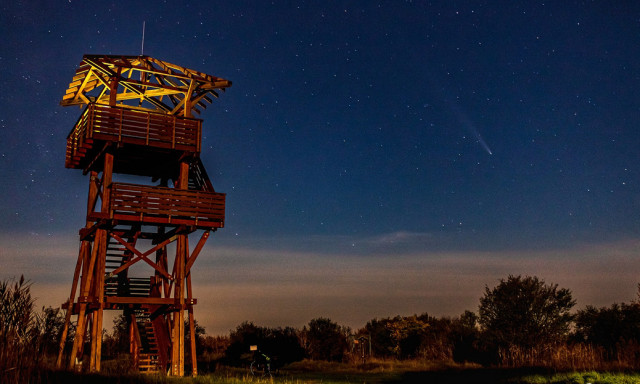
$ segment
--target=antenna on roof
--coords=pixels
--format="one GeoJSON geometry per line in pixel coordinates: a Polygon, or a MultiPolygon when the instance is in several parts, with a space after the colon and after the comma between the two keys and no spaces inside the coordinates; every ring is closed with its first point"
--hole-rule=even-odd
{"type": "Polygon", "coordinates": [[[146,21],[143,21],[142,41],[141,52],[141,56],[145,55],[144,54],[144,43],[145,31],[146,21]]]}

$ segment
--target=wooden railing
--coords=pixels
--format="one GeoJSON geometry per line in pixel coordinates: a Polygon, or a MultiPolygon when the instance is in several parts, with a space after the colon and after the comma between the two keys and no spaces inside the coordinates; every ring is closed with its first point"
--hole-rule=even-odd
{"type": "Polygon", "coordinates": [[[187,225],[202,228],[220,228],[224,226],[225,210],[225,194],[192,190],[186,190],[121,183],[113,183],[111,187],[111,202],[109,212],[93,214],[94,218],[108,218],[124,222],[133,222],[147,224],[187,225]]]}
{"type": "Polygon", "coordinates": [[[79,164],[81,159],[91,145],[93,140],[89,138],[88,129],[90,116],[93,116],[90,113],[93,109],[91,104],[82,114],[77,121],[74,127],[67,137],[66,157],[65,164],[66,168],[76,168],[79,164]]]}
{"type": "Polygon", "coordinates": [[[75,168],[79,167],[83,157],[92,150],[95,141],[104,141],[149,146],[160,148],[181,150],[196,153],[200,153],[201,131],[201,120],[166,114],[135,110],[123,107],[89,104],[68,136],[67,141],[66,164],[67,168],[75,168]]]}

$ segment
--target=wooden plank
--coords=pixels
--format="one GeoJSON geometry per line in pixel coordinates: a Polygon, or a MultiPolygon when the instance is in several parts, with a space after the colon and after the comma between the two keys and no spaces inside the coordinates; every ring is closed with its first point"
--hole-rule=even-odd
{"type": "MultiPolygon", "coordinates": [[[[164,305],[179,305],[179,300],[175,298],[144,297],[130,297],[110,296],[106,296],[105,299],[105,303],[110,304],[141,304],[164,305]]],[[[185,304],[189,305],[193,305],[197,304],[197,299],[194,298],[190,300],[192,301],[185,304]]]]}
{"type": "Polygon", "coordinates": [[[148,225],[152,225],[156,224],[161,225],[173,225],[171,226],[183,225],[200,229],[207,229],[224,228],[224,218],[222,217],[217,219],[211,218],[190,218],[186,219],[167,216],[160,217],[132,215],[114,214],[113,219],[121,223],[138,223],[148,225]]]}

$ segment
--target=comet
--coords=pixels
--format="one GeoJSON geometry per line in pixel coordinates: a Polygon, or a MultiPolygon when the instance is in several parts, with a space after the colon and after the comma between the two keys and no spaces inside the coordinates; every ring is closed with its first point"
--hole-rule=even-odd
{"type": "Polygon", "coordinates": [[[449,106],[456,116],[459,122],[468,130],[471,135],[475,137],[478,144],[490,155],[494,154],[479,132],[476,128],[475,125],[463,110],[455,103],[451,102],[449,106]]]}

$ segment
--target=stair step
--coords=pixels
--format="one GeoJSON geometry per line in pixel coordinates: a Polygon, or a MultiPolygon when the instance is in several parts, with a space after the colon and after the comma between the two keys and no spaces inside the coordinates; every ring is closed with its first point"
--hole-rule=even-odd
{"type": "Polygon", "coordinates": [[[159,361],[159,357],[157,353],[139,353],[138,368],[139,372],[144,373],[152,373],[160,371],[159,361]]]}
{"type": "MultiPolygon", "coordinates": [[[[148,308],[140,308],[133,310],[140,333],[141,345],[139,350],[138,369],[140,373],[155,373],[161,371],[159,356],[159,349],[156,338],[154,327],[150,319],[151,315],[148,308]]],[[[147,288],[149,283],[149,279],[140,279],[136,281],[142,280],[147,288]]],[[[148,287],[145,291],[148,293],[148,287]]],[[[143,291],[139,289],[138,292],[143,291]]]]}

